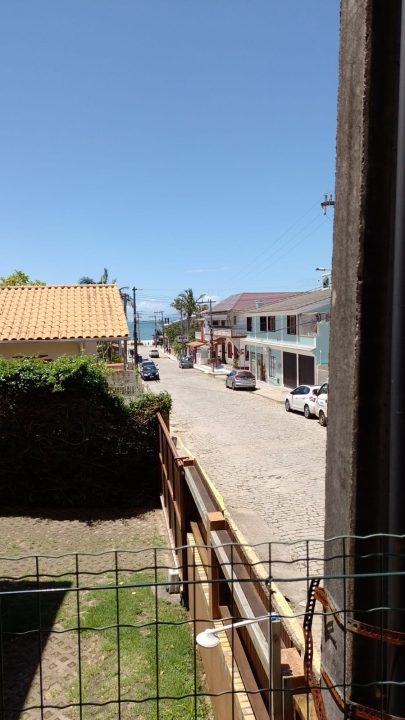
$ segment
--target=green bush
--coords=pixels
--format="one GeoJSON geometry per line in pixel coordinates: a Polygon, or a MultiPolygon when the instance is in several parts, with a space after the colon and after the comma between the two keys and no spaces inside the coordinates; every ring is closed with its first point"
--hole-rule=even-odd
{"type": "Polygon", "coordinates": [[[58,507],[141,506],[158,503],[159,494],[159,478],[157,412],[167,415],[170,410],[171,400],[169,394],[153,395],[146,394],[126,406],[122,399],[110,393],[107,382],[108,370],[104,364],[87,356],[72,358],[65,357],[49,363],[34,359],[0,361],[0,497],[3,505],[25,505],[58,507]]]}

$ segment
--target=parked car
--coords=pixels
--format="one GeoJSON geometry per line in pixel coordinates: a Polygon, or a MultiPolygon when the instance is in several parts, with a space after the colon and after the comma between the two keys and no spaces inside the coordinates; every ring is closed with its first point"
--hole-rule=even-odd
{"type": "Polygon", "coordinates": [[[256,389],[256,381],[255,377],[253,373],[247,370],[243,370],[233,369],[227,375],[225,382],[225,386],[234,390],[238,388],[242,388],[254,390],[256,389]]]}
{"type": "Polygon", "coordinates": [[[301,384],[289,393],[288,394],[285,400],[285,408],[288,413],[290,410],[302,412],[307,419],[308,419],[315,414],[315,410],[317,397],[320,386],[316,386],[301,384]]]}
{"type": "Polygon", "coordinates": [[[158,358],[159,356],[159,352],[157,348],[153,348],[149,353],[149,357],[152,358],[158,358]]]}
{"type": "Polygon", "coordinates": [[[193,358],[190,356],[181,356],[179,360],[179,368],[185,369],[188,368],[193,368],[193,358]]]}
{"type": "Polygon", "coordinates": [[[143,380],[160,380],[159,372],[158,368],[153,361],[143,361],[140,366],[140,375],[143,380]]]}
{"type": "Polygon", "coordinates": [[[328,413],[327,409],[328,399],[328,382],[325,382],[320,388],[318,392],[316,404],[315,409],[315,415],[319,418],[319,422],[322,426],[326,427],[328,423],[328,413]]]}

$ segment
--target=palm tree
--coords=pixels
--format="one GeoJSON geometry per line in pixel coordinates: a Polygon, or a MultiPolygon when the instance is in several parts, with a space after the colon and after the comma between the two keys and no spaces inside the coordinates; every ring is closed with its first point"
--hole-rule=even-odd
{"type": "Polygon", "coordinates": [[[187,331],[189,332],[190,322],[192,315],[198,315],[203,311],[207,309],[207,305],[202,302],[205,295],[203,294],[196,298],[191,288],[185,290],[177,296],[171,304],[181,315],[184,313],[187,320],[187,331]]]}
{"type": "Polygon", "coordinates": [[[107,268],[104,268],[102,275],[99,281],[93,280],[95,279],[88,277],[90,276],[84,276],[79,279],[79,284],[110,284],[108,283],[114,284],[116,283],[116,279],[112,280],[109,280],[109,273],[107,268]]]}

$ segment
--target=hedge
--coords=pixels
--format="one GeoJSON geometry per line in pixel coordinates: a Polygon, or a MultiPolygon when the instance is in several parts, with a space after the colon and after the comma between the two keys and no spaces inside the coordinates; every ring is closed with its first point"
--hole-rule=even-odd
{"type": "Polygon", "coordinates": [[[64,357],[47,364],[37,359],[0,360],[0,504],[4,506],[91,507],[121,506],[138,507],[157,504],[159,496],[158,436],[156,413],[168,414],[171,406],[171,398],[166,392],[158,395],[146,394],[128,405],[109,392],[107,381],[107,370],[104,364],[85,355],[75,358],[64,357]]]}

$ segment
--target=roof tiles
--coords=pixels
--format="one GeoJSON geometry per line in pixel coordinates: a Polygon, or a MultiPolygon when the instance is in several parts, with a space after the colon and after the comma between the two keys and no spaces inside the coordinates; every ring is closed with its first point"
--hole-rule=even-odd
{"type": "Polygon", "coordinates": [[[291,291],[293,292],[244,292],[229,296],[212,307],[212,313],[220,312],[223,313],[233,311],[244,311],[249,309],[255,309],[255,303],[260,301],[264,304],[268,305],[270,303],[277,302],[301,293],[291,291]]]}
{"type": "Polygon", "coordinates": [[[119,338],[128,336],[128,327],[117,286],[110,284],[96,284],[92,285],[60,285],[0,287],[0,341],[20,341],[119,338]]]}

